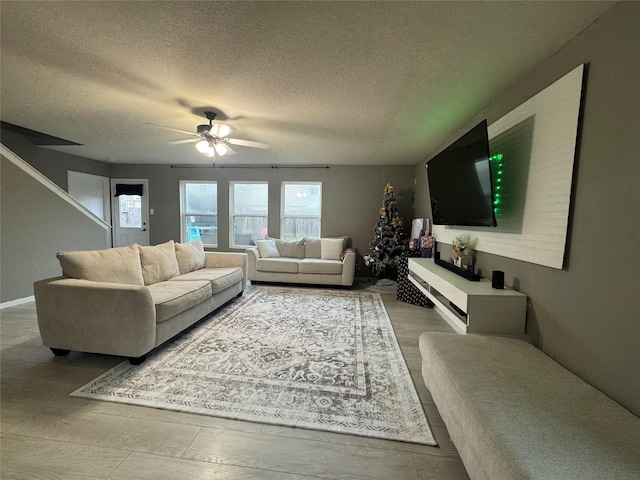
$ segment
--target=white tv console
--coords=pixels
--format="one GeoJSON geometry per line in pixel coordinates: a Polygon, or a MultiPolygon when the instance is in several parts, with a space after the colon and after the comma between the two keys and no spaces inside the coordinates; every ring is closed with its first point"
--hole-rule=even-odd
{"type": "Polygon", "coordinates": [[[470,281],[434,263],[433,259],[425,258],[409,258],[409,280],[435,304],[435,308],[458,333],[492,333],[521,335],[525,333],[527,295],[510,289],[493,289],[490,280],[470,281]],[[458,307],[462,314],[453,307],[451,303],[458,307]]]}

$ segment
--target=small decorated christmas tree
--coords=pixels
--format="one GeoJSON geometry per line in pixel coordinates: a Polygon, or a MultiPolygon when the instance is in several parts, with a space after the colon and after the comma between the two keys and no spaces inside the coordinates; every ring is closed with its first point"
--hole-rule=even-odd
{"type": "Polygon", "coordinates": [[[391,184],[387,184],[384,189],[383,201],[379,213],[379,217],[369,244],[370,250],[370,254],[364,257],[366,265],[370,267],[372,272],[376,277],[393,278],[397,277],[397,267],[399,257],[405,252],[407,245],[403,222],[398,213],[396,197],[391,184]]]}

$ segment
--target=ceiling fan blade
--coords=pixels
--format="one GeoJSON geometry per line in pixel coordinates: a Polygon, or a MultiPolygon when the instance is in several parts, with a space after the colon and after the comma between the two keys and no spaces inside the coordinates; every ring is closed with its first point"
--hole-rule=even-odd
{"type": "Polygon", "coordinates": [[[265,143],[247,140],[237,139],[231,138],[227,138],[224,140],[231,144],[241,146],[264,149],[268,149],[269,145],[265,143]]]}
{"type": "Polygon", "coordinates": [[[199,136],[198,138],[194,138],[179,140],[168,142],[169,144],[174,145],[181,144],[192,143],[196,142],[200,140],[199,136]]]}
{"type": "Polygon", "coordinates": [[[226,137],[231,131],[231,127],[227,126],[229,125],[215,123],[210,131],[210,132],[213,136],[222,137],[226,137]]]}
{"type": "Polygon", "coordinates": [[[188,135],[194,136],[198,137],[198,133],[190,132],[161,125],[152,123],[146,123],[146,125],[150,125],[156,127],[162,128],[168,130],[181,133],[188,135]]]}

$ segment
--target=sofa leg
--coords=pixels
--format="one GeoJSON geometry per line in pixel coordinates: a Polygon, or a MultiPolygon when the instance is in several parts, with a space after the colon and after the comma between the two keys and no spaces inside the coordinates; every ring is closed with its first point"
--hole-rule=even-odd
{"type": "Polygon", "coordinates": [[[50,349],[55,356],[64,356],[69,354],[70,352],[70,350],[54,348],[50,348],[50,349]]]}
{"type": "Polygon", "coordinates": [[[241,292],[237,294],[236,298],[243,296],[244,291],[241,291],[241,292]]]}
{"type": "Polygon", "coordinates": [[[145,361],[146,359],[146,354],[139,357],[129,357],[129,361],[131,365],[139,365],[145,361]]]}

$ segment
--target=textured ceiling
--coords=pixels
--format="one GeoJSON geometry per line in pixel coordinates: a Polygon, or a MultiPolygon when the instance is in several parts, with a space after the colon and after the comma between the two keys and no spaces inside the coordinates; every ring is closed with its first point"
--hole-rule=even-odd
{"type": "Polygon", "coordinates": [[[216,163],[269,164],[415,164],[443,143],[472,116],[568,42],[612,6],[611,2],[172,2],[128,1],[12,2],[0,1],[1,33],[1,120],[83,145],[50,147],[62,151],[95,159],[120,163],[205,164],[210,162],[190,144],[169,144],[189,136],[149,124],[162,125],[195,133],[196,125],[207,122],[201,112],[212,109],[233,129],[232,137],[269,143],[268,151],[236,146],[237,155],[221,157],[216,163]]]}

